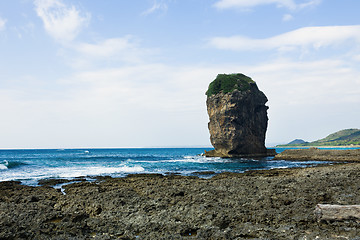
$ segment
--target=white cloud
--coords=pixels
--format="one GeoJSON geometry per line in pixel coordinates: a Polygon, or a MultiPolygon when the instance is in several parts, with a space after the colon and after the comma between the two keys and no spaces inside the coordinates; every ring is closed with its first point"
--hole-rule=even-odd
{"type": "Polygon", "coordinates": [[[280,7],[286,7],[290,9],[292,9],[296,8],[296,3],[292,0],[220,0],[214,4],[215,7],[221,9],[234,8],[232,7],[243,8],[251,8],[259,5],[274,4],[275,4],[280,7]]]}
{"type": "Polygon", "coordinates": [[[143,63],[147,55],[152,55],[154,51],[152,50],[143,48],[139,46],[139,39],[129,35],[124,37],[106,39],[95,43],[89,43],[81,42],[77,44],[73,44],[72,48],[79,54],[76,58],[76,60],[84,63],[87,62],[87,63],[103,61],[105,59],[107,62],[114,61],[126,63],[143,63]]]}
{"type": "Polygon", "coordinates": [[[300,3],[298,3],[294,0],[220,0],[214,4],[215,7],[219,9],[239,8],[244,9],[248,9],[261,5],[267,5],[274,4],[278,7],[283,7],[292,10],[301,9],[303,8],[317,5],[321,3],[321,0],[315,0],[303,1],[300,3]]]}
{"type": "Polygon", "coordinates": [[[269,100],[268,104],[270,108],[268,112],[270,120],[267,135],[267,142],[275,142],[280,140],[285,143],[297,138],[302,138],[309,141],[318,139],[325,136],[330,132],[336,131],[340,129],[358,127],[358,123],[354,120],[360,117],[358,111],[353,111],[358,108],[360,101],[360,73],[358,68],[350,68],[352,58],[345,58],[343,59],[330,59],[315,61],[304,61],[278,60],[268,63],[260,64],[256,66],[250,66],[246,70],[251,77],[258,83],[260,89],[265,93],[269,100]],[[312,131],[305,131],[310,128],[312,131]]]}
{"type": "Polygon", "coordinates": [[[268,89],[268,95],[277,106],[294,106],[317,104],[329,105],[337,103],[345,104],[348,103],[358,103],[360,100],[359,96],[360,92],[360,84],[358,76],[358,70],[348,67],[349,63],[352,59],[327,59],[329,60],[309,61],[293,61],[287,60],[277,61],[256,66],[248,69],[254,74],[255,78],[260,80],[264,84],[264,88],[268,89]]]}
{"type": "Polygon", "coordinates": [[[0,31],[3,31],[5,29],[7,20],[0,17],[0,31]]]}
{"type": "Polygon", "coordinates": [[[82,13],[77,9],[73,6],[68,7],[60,0],[35,0],[35,9],[38,16],[42,19],[45,29],[51,37],[52,36],[55,40],[62,42],[68,42],[74,40],[79,33],[83,27],[87,25],[90,19],[90,13],[82,13]]]}
{"type": "Polygon", "coordinates": [[[160,1],[156,0],[152,3],[154,4],[148,9],[143,12],[142,15],[149,15],[157,11],[167,11],[168,7],[167,3],[163,1],[160,1]]]}
{"type": "Polygon", "coordinates": [[[360,62],[360,55],[355,55],[354,57],[353,55],[353,60],[359,62],[360,62]]]}
{"type": "Polygon", "coordinates": [[[39,147],[121,147],[162,146],[192,144],[208,144],[209,137],[207,126],[206,99],[205,92],[210,82],[220,73],[241,72],[253,78],[268,98],[269,116],[268,141],[290,141],[289,136],[301,136],[307,140],[331,131],[325,128],[330,126],[336,130],[343,128],[345,123],[350,127],[356,127],[359,112],[353,109],[358,109],[360,92],[359,70],[348,68],[349,59],[327,59],[329,60],[308,61],[275,60],[254,65],[238,64],[195,66],[174,66],[166,64],[147,64],[76,72],[58,81],[62,89],[56,94],[48,94],[48,88],[36,94],[47,96],[35,99],[26,97],[30,91],[39,91],[39,89],[24,89],[22,93],[18,91],[1,91],[0,99],[7,103],[0,106],[0,112],[6,112],[0,130],[7,135],[17,136],[13,142],[1,141],[3,147],[11,146],[24,147],[30,140],[25,137],[38,136],[32,143],[39,147]],[[334,124],[321,124],[332,120],[333,113],[340,114],[334,117],[334,124]],[[316,126],[308,132],[303,131],[310,126],[316,126]]]}
{"type": "Polygon", "coordinates": [[[78,45],[76,50],[86,55],[94,56],[99,57],[109,57],[117,53],[125,50],[130,48],[134,48],[134,44],[131,40],[130,36],[122,38],[110,38],[96,44],[84,43],[82,43],[78,45]]]}
{"type": "Polygon", "coordinates": [[[91,43],[87,42],[75,42],[66,45],[66,48],[62,48],[59,52],[65,59],[66,63],[75,69],[80,69],[84,70],[89,68],[94,69],[106,68],[118,66],[121,64],[128,64],[135,65],[147,62],[149,59],[154,60],[158,53],[158,50],[145,48],[140,45],[140,40],[133,36],[130,35],[122,37],[104,39],[99,41],[95,41],[91,43]]]}
{"type": "Polygon", "coordinates": [[[284,15],[282,20],[286,22],[287,21],[291,21],[293,18],[294,17],[290,14],[286,14],[284,15]]]}
{"type": "MultiPolygon", "coordinates": [[[[38,15],[43,21],[45,30],[56,40],[61,43],[63,48],[58,51],[58,56],[63,56],[68,64],[75,68],[85,68],[97,66],[101,67],[111,62],[132,63],[138,63],[143,62],[143,58],[154,51],[139,47],[138,39],[130,35],[122,37],[102,39],[102,40],[93,42],[73,41],[82,29],[89,23],[90,17],[90,13],[85,13],[81,12],[74,6],[68,6],[64,4],[62,0],[35,0],[36,11],[38,15]]],[[[154,6],[149,10],[154,11],[158,9],[167,9],[167,4],[163,2],[159,2],[155,1],[154,6]]]]}
{"type": "Polygon", "coordinates": [[[210,45],[220,49],[224,49],[241,51],[252,50],[270,50],[274,49],[281,50],[289,50],[300,47],[311,48],[317,49],[323,47],[327,47],[333,45],[340,44],[348,40],[354,40],[360,44],[360,25],[353,25],[351,26],[336,26],[314,27],[308,27],[302,28],[282,34],[273,37],[262,39],[253,39],[242,36],[222,37],[216,37],[208,41],[210,45]]]}
{"type": "MultiPolygon", "coordinates": [[[[4,117],[0,130],[14,136],[25,136],[18,142],[10,142],[0,141],[1,146],[26,146],[26,136],[37,136],[32,144],[44,147],[60,147],[59,142],[63,143],[62,147],[83,147],[128,147],[208,144],[207,116],[205,102],[206,98],[205,93],[209,81],[216,76],[216,70],[193,67],[177,67],[161,64],[144,64],[140,65],[78,72],[65,77],[58,81],[60,92],[37,99],[25,97],[32,89],[23,89],[23,92],[1,91],[0,98],[8,103],[0,106],[0,111],[14,113],[4,117]],[[36,135],[34,126],[41,131],[36,135]]],[[[49,89],[41,89],[45,94],[49,89]]],[[[44,95],[41,91],[36,95],[44,95]]]]}
{"type": "Polygon", "coordinates": [[[322,0],[310,0],[307,2],[305,2],[298,5],[298,6],[301,10],[303,8],[314,7],[320,4],[321,4],[322,0]]]}

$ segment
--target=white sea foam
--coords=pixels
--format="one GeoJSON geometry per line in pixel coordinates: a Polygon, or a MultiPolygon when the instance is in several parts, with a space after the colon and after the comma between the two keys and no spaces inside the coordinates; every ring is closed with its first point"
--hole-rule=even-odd
{"type": "Polygon", "coordinates": [[[218,157],[211,157],[211,158],[200,156],[185,156],[184,158],[174,159],[162,160],[154,161],[140,160],[142,161],[129,159],[126,161],[130,162],[143,163],[187,163],[221,163],[232,162],[232,160],[230,159],[226,159],[218,157]]]}
{"type": "Polygon", "coordinates": [[[198,155],[194,155],[192,156],[185,156],[181,158],[175,159],[154,160],[136,160],[129,158],[125,161],[127,162],[138,163],[174,163],[178,162],[197,163],[212,163],[217,162],[222,163],[227,162],[231,162],[231,159],[226,159],[218,157],[207,157],[198,155]]]}
{"type": "Polygon", "coordinates": [[[0,163],[0,170],[4,170],[8,169],[7,165],[8,167],[8,161],[6,160],[2,160],[4,161],[0,163]]]}
{"type": "Polygon", "coordinates": [[[92,167],[88,167],[80,168],[74,167],[61,169],[57,169],[59,178],[60,177],[69,178],[81,176],[91,176],[108,174],[129,173],[133,173],[142,172],[146,169],[140,166],[135,166],[131,167],[127,166],[115,167],[110,167],[94,166],[92,167]]]}
{"type": "Polygon", "coordinates": [[[0,170],[4,170],[8,169],[6,165],[2,164],[0,164],[0,170]]]}
{"type": "Polygon", "coordinates": [[[196,163],[222,163],[232,161],[230,160],[217,157],[215,158],[211,158],[200,156],[185,156],[184,158],[179,159],[165,160],[160,162],[179,162],[196,163]]]}
{"type": "MultiPolygon", "coordinates": [[[[36,184],[36,181],[41,179],[48,178],[72,178],[82,176],[112,175],[113,174],[121,176],[124,175],[124,176],[128,173],[138,173],[146,171],[143,167],[135,165],[136,166],[129,166],[123,165],[118,167],[92,166],[88,166],[80,167],[82,166],[68,167],[53,167],[49,168],[29,169],[22,170],[21,172],[13,172],[7,171],[0,174],[0,181],[6,181],[15,180],[26,181],[31,180],[31,184],[36,184]]],[[[0,167],[3,166],[5,170],[6,165],[0,164],[0,167]]]]}
{"type": "Polygon", "coordinates": [[[280,166],[276,167],[277,166],[269,168],[272,169],[285,169],[290,167],[287,166],[280,166]]]}

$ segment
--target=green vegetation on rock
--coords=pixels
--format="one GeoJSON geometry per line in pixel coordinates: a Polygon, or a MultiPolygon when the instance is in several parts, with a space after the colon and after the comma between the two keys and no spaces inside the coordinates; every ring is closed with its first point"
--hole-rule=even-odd
{"type": "Polygon", "coordinates": [[[360,129],[346,129],[331,134],[326,137],[322,139],[311,142],[305,142],[301,143],[292,141],[288,144],[282,145],[278,145],[278,147],[300,146],[343,146],[360,145],[360,129]]]}
{"type": "Polygon", "coordinates": [[[254,83],[254,81],[249,77],[245,75],[240,73],[235,73],[237,74],[218,74],[215,80],[210,83],[208,89],[206,93],[207,96],[211,96],[220,92],[225,93],[231,92],[237,89],[240,91],[246,91],[250,89],[250,83],[254,83]]]}

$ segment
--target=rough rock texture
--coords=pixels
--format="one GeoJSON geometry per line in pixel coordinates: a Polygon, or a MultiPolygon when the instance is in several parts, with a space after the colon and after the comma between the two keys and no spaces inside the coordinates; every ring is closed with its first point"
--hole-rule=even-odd
{"type": "Polygon", "coordinates": [[[208,152],[204,155],[211,156],[229,157],[244,156],[260,156],[275,155],[273,151],[268,151],[265,146],[265,136],[268,122],[267,111],[268,107],[264,104],[268,101],[264,93],[259,90],[255,82],[248,82],[249,87],[242,90],[235,89],[235,90],[225,93],[221,91],[215,94],[208,95],[207,100],[207,109],[210,121],[208,125],[210,133],[210,140],[215,149],[214,151],[208,152]]]}
{"type": "Polygon", "coordinates": [[[279,154],[274,157],[275,160],[296,160],[305,161],[309,160],[316,161],[337,161],[342,162],[340,161],[353,162],[360,162],[360,149],[346,150],[332,150],[313,148],[307,149],[289,149],[285,150],[279,154]]]}
{"type": "Polygon", "coordinates": [[[0,239],[151,239],[204,239],[208,240],[231,239],[277,239],[358,239],[360,231],[360,223],[354,219],[339,221],[318,221],[314,211],[318,203],[329,204],[352,205],[360,203],[360,163],[309,168],[269,170],[248,172],[243,174],[229,173],[220,174],[210,179],[201,179],[193,177],[150,175],[135,175],[125,178],[114,179],[108,178],[95,182],[82,182],[66,185],[64,195],[58,190],[48,187],[33,187],[21,185],[15,182],[0,182],[0,239]]]}

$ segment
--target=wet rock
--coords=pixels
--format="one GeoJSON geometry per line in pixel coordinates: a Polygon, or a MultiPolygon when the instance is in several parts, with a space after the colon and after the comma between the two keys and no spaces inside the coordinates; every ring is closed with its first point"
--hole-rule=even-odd
{"type": "Polygon", "coordinates": [[[143,177],[148,178],[156,178],[163,177],[163,175],[161,174],[149,174],[146,173],[142,174],[129,174],[125,177],[130,178],[145,178],[143,177]]]}
{"type": "Polygon", "coordinates": [[[53,178],[49,179],[42,179],[38,181],[38,185],[43,186],[54,186],[59,184],[68,183],[72,181],[73,180],[63,179],[56,179],[53,178]]]}
{"type": "Polygon", "coordinates": [[[217,174],[213,171],[199,171],[191,173],[195,175],[201,175],[199,176],[204,175],[213,175],[217,174]]]}
{"type": "Polygon", "coordinates": [[[99,181],[108,180],[106,179],[110,179],[113,177],[109,176],[97,176],[93,177],[90,177],[99,181]]]}

